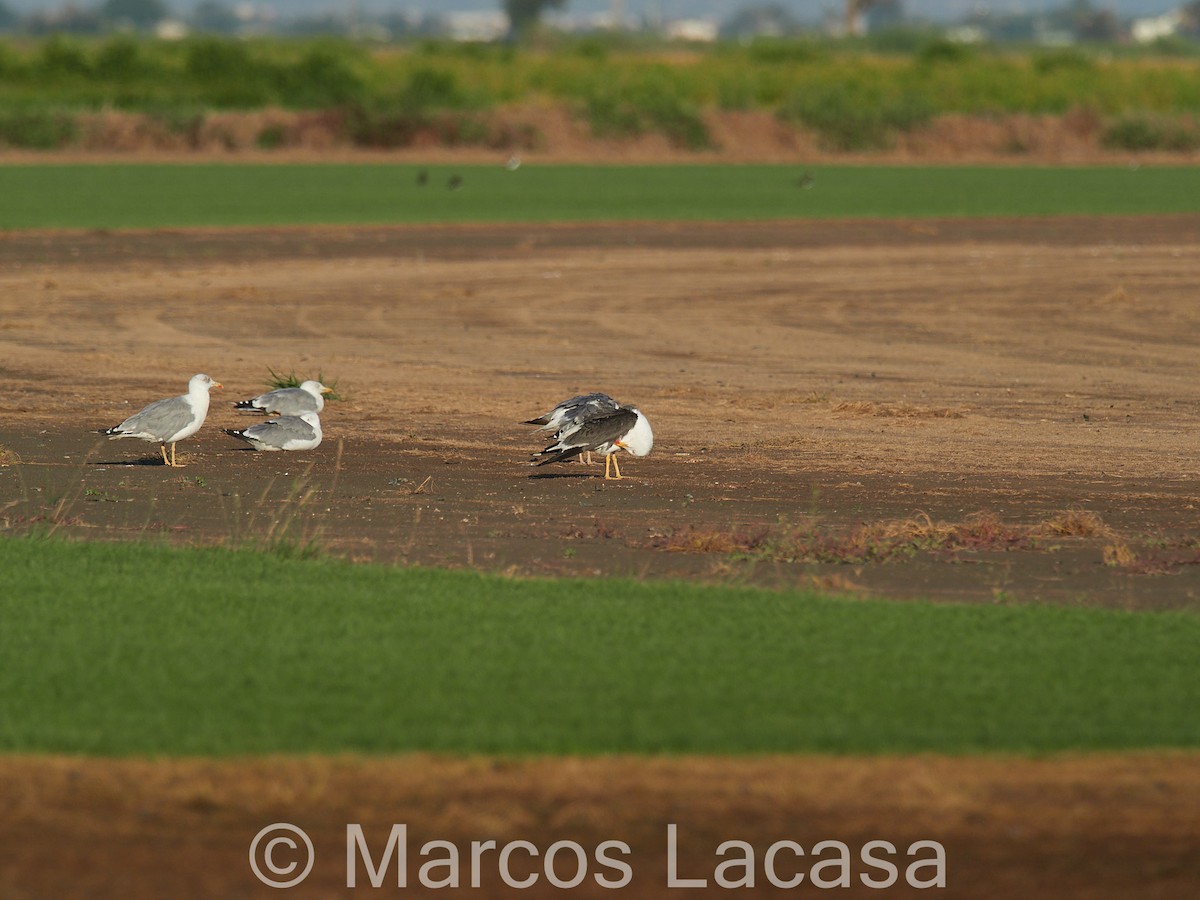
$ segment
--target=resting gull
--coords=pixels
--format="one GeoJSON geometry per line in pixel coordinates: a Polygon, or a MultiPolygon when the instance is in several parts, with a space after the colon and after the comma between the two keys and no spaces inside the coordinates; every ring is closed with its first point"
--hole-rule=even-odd
{"type": "Polygon", "coordinates": [[[283,416],[265,421],[242,430],[232,429],[222,429],[225,433],[244,441],[259,451],[298,451],[315,449],[321,442],[323,437],[319,416],[313,412],[304,412],[297,416],[283,416]]]}
{"type": "Polygon", "coordinates": [[[643,457],[649,454],[653,446],[653,433],[648,420],[636,407],[622,405],[612,412],[584,419],[559,431],[556,441],[536,456],[545,457],[533,463],[538,466],[569,459],[587,451],[595,451],[605,456],[605,479],[613,479],[609,468],[615,469],[615,479],[623,478],[614,454],[619,450],[624,450],[634,456],[643,457]]]}
{"type": "Polygon", "coordinates": [[[234,403],[235,408],[287,416],[298,416],[305,412],[322,413],[325,402],[323,394],[331,393],[333,389],[315,380],[306,380],[297,387],[277,389],[253,398],[234,403]]]}
{"type": "Polygon", "coordinates": [[[223,387],[206,374],[196,374],[189,380],[187,393],[177,397],[161,400],[151,404],[113,428],[103,429],[99,432],[113,439],[129,437],[154,442],[159,442],[164,464],[173,467],[179,467],[175,458],[175,443],[198,432],[205,419],[209,408],[209,389],[223,387]],[[171,449],[169,462],[166,449],[168,444],[171,449]]]}

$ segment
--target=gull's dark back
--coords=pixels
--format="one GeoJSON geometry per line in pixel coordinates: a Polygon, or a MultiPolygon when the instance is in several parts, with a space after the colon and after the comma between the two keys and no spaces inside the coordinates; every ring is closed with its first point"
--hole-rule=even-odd
{"type": "Polygon", "coordinates": [[[524,423],[538,425],[544,428],[556,428],[561,432],[589,418],[614,412],[619,409],[619,404],[609,395],[599,392],[594,392],[575,396],[561,402],[550,411],[542,416],[524,423]]]}
{"type": "Polygon", "coordinates": [[[546,457],[537,462],[537,466],[572,458],[586,451],[594,450],[620,439],[630,431],[637,422],[637,411],[628,407],[619,407],[615,410],[588,418],[573,426],[560,430],[557,441],[537,455],[546,457]]]}

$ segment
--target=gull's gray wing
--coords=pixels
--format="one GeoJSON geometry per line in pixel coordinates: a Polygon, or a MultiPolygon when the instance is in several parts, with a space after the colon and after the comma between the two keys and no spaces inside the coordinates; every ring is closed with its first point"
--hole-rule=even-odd
{"type": "Polygon", "coordinates": [[[308,441],[316,438],[316,433],[312,426],[299,417],[293,416],[283,416],[247,428],[244,432],[246,436],[266,445],[282,449],[285,445],[292,441],[308,441]]]}
{"type": "Polygon", "coordinates": [[[304,412],[319,412],[317,401],[315,397],[307,391],[300,388],[284,388],[269,392],[256,399],[258,407],[286,416],[297,416],[304,412]]]}
{"type": "Polygon", "coordinates": [[[238,409],[297,416],[305,412],[319,413],[323,405],[314,395],[300,388],[282,388],[271,391],[250,399],[234,402],[234,407],[238,409]]]}
{"type": "Polygon", "coordinates": [[[195,419],[195,413],[186,395],[156,401],[127,419],[115,428],[108,430],[110,434],[146,435],[155,440],[164,441],[193,423],[195,419]]]}

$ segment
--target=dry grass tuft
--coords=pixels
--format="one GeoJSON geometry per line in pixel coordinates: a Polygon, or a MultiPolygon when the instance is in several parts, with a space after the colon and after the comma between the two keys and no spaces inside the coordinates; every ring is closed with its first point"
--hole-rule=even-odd
{"type": "Polygon", "coordinates": [[[653,548],[676,552],[690,552],[736,554],[754,553],[762,548],[768,532],[766,528],[754,532],[736,531],[723,531],[716,529],[703,529],[690,526],[684,530],[657,537],[650,542],[653,548]]]}
{"type": "Polygon", "coordinates": [[[867,416],[874,415],[877,408],[876,404],[863,401],[846,401],[837,403],[833,408],[831,412],[844,415],[860,415],[867,416]]]}
{"type": "Polygon", "coordinates": [[[1114,536],[1114,532],[1096,512],[1074,509],[1062,513],[1035,526],[1033,532],[1040,536],[1051,536],[1092,538],[1096,537],[1109,538],[1114,536]]]}
{"type": "Polygon", "coordinates": [[[1129,568],[1134,566],[1137,562],[1137,556],[1123,540],[1107,545],[1103,549],[1103,561],[1106,566],[1112,567],[1129,568]]]}
{"type": "MultiPolygon", "coordinates": [[[[1070,510],[1035,525],[1007,523],[991,512],[979,512],[957,523],[936,521],[924,512],[903,520],[864,522],[846,529],[824,529],[814,525],[794,526],[777,531],[765,527],[754,531],[692,527],[653,539],[649,547],[673,551],[740,555],[783,562],[856,564],[906,558],[922,553],[1003,552],[1038,549],[1038,539],[1048,537],[1112,538],[1113,533],[1097,514],[1084,511],[1070,510]]],[[[1127,547],[1121,559],[1134,559],[1127,547]]],[[[1112,565],[1128,565],[1122,561],[1112,565]]]]}
{"type": "Polygon", "coordinates": [[[3,445],[0,445],[0,467],[20,464],[21,460],[18,454],[13,450],[3,445]]]}
{"type": "Polygon", "coordinates": [[[938,408],[920,406],[907,403],[891,404],[881,404],[864,401],[848,401],[836,404],[831,411],[835,413],[850,416],[865,416],[889,418],[920,419],[940,419],[963,418],[963,412],[944,407],[938,408]]]}

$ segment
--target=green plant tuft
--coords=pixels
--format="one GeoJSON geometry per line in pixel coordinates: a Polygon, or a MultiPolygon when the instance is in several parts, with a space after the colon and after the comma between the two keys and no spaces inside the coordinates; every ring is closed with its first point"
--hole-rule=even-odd
{"type": "Polygon", "coordinates": [[[297,375],[294,370],[284,373],[275,371],[272,367],[267,367],[270,377],[267,382],[269,388],[273,390],[278,389],[299,387],[306,380],[316,380],[332,390],[325,395],[326,401],[340,401],[345,399],[345,395],[338,391],[338,379],[327,380],[320,370],[316,376],[304,375],[297,375]]]}

